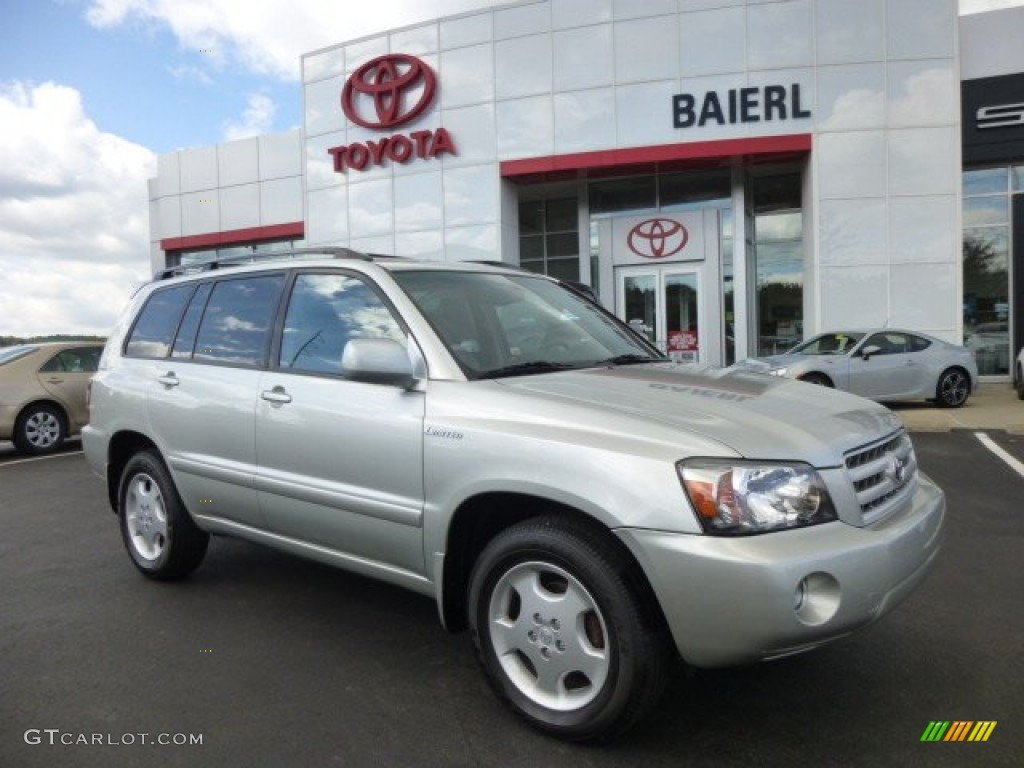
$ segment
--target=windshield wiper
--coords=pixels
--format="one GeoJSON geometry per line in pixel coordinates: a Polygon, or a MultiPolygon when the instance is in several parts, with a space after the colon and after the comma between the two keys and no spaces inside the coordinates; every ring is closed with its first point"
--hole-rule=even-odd
{"type": "Polygon", "coordinates": [[[654,357],[633,353],[628,353],[605,359],[597,362],[597,365],[607,365],[611,366],[620,365],[625,365],[654,362],[665,362],[668,358],[658,357],[654,357]]]}
{"type": "Polygon", "coordinates": [[[566,370],[579,367],[575,365],[546,361],[530,361],[486,371],[476,377],[480,379],[498,378],[566,370]]]}

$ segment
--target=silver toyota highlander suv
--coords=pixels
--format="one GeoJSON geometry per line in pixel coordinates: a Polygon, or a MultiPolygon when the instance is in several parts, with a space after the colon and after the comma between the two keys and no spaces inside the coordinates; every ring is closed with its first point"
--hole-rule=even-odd
{"type": "Polygon", "coordinates": [[[787,657],[846,635],[887,613],[920,583],[940,548],[945,496],[917,467],[911,442],[898,419],[884,407],[848,394],[751,372],[717,370],[670,362],[598,305],[546,277],[486,265],[460,266],[366,256],[340,251],[160,278],[138,292],[110,337],[91,391],[91,422],[84,432],[86,458],[105,483],[128,552],[139,571],[158,581],[185,577],[201,564],[211,533],[241,537],[392,582],[433,597],[446,627],[471,630],[483,669],[498,696],[535,727],[574,741],[611,738],[637,721],[657,700],[674,658],[702,668],[787,657]]]}

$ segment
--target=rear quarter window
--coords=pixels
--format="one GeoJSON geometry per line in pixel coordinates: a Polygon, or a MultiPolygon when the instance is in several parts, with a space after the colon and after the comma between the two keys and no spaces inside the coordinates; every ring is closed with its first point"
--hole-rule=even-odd
{"type": "Polygon", "coordinates": [[[186,284],[156,291],[150,296],[139,315],[129,337],[124,353],[127,357],[163,358],[167,356],[183,311],[195,288],[194,284],[186,284]]]}

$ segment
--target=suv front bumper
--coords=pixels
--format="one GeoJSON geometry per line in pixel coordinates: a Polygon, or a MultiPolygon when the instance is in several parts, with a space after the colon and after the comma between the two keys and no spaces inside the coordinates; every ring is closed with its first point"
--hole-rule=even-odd
{"type": "Polygon", "coordinates": [[[841,637],[878,619],[905,598],[923,579],[940,549],[945,505],[944,493],[923,474],[908,507],[872,526],[857,528],[838,521],[804,529],[733,538],[683,534],[641,529],[617,529],[617,533],[642,565],[657,597],[682,657],[696,667],[728,666],[781,657],[805,651],[841,637]]]}

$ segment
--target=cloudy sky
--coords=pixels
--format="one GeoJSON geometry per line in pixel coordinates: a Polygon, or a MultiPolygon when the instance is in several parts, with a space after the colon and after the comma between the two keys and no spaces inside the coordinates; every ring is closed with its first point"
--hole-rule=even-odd
{"type": "MultiPolygon", "coordinates": [[[[500,2],[497,0],[19,0],[0,0],[0,336],[60,333],[106,334],[135,286],[149,277],[147,179],[155,175],[157,154],[297,127],[300,123],[299,57],[304,52],[373,33],[500,2]]],[[[961,12],[1024,4],[1024,0],[961,0],[961,12]]]]}

